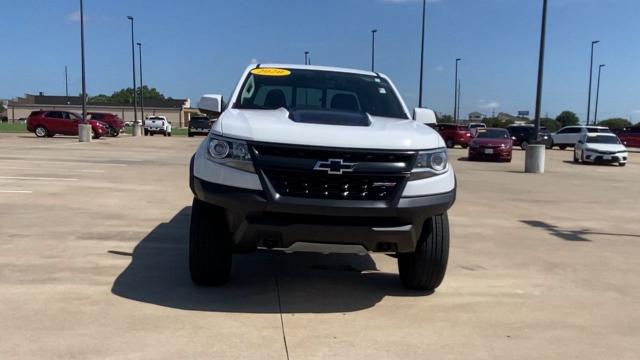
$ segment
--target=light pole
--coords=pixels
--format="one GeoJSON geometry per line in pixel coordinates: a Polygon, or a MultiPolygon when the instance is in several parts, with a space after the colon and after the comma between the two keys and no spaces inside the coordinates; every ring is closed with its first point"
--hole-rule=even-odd
{"type": "Polygon", "coordinates": [[[594,40],[596,41],[592,41],[591,45],[590,66],[589,78],[588,93],[588,107],[587,114],[586,125],[589,125],[590,118],[591,102],[592,82],[593,64],[594,50],[594,46],[600,42],[599,40],[594,40]]]}
{"type": "Polygon", "coordinates": [[[596,99],[595,103],[594,120],[593,125],[597,125],[598,113],[599,95],[601,74],[602,68],[606,66],[606,64],[601,64],[599,65],[597,82],[596,99]]]}
{"type": "Polygon", "coordinates": [[[141,116],[141,120],[144,121],[144,94],[142,68],[142,45],[139,41],[137,44],[138,45],[139,53],[139,65],[140,87],[140,98],[141,116]]]}
{"type": "Polygon", "coordinates": [[[423,93],[423,81],[424,59],[424,46],[425,38],[426,16],[426,0],[423,0],[422,19],[421,45],[420,67],[419,92],[418,107],[422,109],[423,93]]]}
{"type": "Polygon", "coordinates": [[[86,90],[85,67],[85,60],[84,37],[84,21],[83,0],[80,0],[80,16],[81,38],[81,67],[82,89],[82,118],[78,126],[79,142],[91,142],[91,125],[87,124],[86,120],[87,116],[86,105],[86,90]]]}
{"type": "Polygon", "coordinates": [[[458,80],[458,88],[457,105],[457,113],[458,119],[460,116],[460,112],[461,94],[461,80],[458,80]]]}
{"type": "Polygon", "coordinates": [[[65,65],[65,88],[66,100],[67,104],[69,104],[69,100],[68,85],[68,72],[67,65],[65,65]]]}
{"type": "Polygon", "coordinates": [[[372,44],[371,63],[371,71],[374,72],[375,70],[375,35],[378,30],[377,29],[373,29],[372,31],[371,29],[372,37],[372,44]]]}
{"type": "Polygon", "coordinates": [[[304,53],[305,57],[305,65],[308,65],[309,63],[308,59],[309,53],[309,51],[305,51],[304,53]]]}
{"type": "Polygon", "coordinates": [[[531,145],[527,146],[525,158],[525,173],[543,173],[545,165],[545,145],[538,143],[538,136],[540,129],[540,122],[541,106],[543,82],[545,49],[546,31],[547,7],[548,0],[543,0],[543,8],[540,41],[539,57],[537,81],[536,101],[535,110],[535,124],[534,131],[529,139],[531,145]]]}
{"type": "Polygon", "coordinates": [[[459,62],[463,59],[459,58],[456,58],[455,63],[455,69],[454,90],[454,111],[453,115],[454,119],[454,122],[457,123],[458,116],[457,112],[458,104],[458,94],[459,90],[458,79],[458,66],[459,62]]]}
{"type": "Polygon", "coordinates": [[[135,57],[135,52],[134,29],[134,17],[130,16],[127,16],[127,19],[129,19],[131,24],[131,38],[132,60],[132,67],[133,89],[134,111],[134,120],[132,136],[141,136],[141,125],[138,121],[137,116],[137,96],[136,75],[135,64],[136,66],[135,57]]]}

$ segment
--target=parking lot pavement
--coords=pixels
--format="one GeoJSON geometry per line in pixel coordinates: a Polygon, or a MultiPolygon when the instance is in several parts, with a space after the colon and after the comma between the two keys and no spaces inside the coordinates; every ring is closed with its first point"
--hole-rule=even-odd
{"type": "Polygon", "coordinates": [[[638,224],[640,155],[632,154],[628,167],[573,165],[571,151],[548,151],[546,175],[522,174],[524,152],[515,150],[513,164],[466,162],[464,150],[454,149],[449,153],[458,175],[458,200],[450,214],[452,242],[448,274],[435,294],[409,292],[400,287],[394,258],[378,254],[292,253],[265,251],[235,257],[233,283],[220,289],[195,288],[189,280],[186,249],[191,197],[187,180],[189,158],[202,138],[124,137],[80,144],[75,138],[38,139],[24,134],[0,134],[0,324],[0,352],[2,358],[196,358],[235,359],[318,359],[335,358],[372,359],[568,359],[635,359],[640,351],[640,281],[640,228],[638,224]]]}

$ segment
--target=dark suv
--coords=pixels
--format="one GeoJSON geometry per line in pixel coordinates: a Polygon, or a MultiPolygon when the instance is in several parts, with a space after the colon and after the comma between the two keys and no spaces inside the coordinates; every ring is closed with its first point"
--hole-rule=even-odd
{"type": "Polygon", "coordinates": [[[192,137],[196,135],[204,135],[204,136],[208,135],[211,125],[211,121],[208,117],[204,116],[193,116],[190,120],[188,130],[188,137],[192,137]]]}
{"type": "Polygon", "coordinates": [[[110,113],[88,112],[86,117],[90,120],[94,120],[99,121],[105,124],[108,129],[109,136],[115,137],[119,135],[124,126],[124,121],[114,114],[110,113]]]}
{"type": "MultiPolygon", "coordinates": [[[[507,128],[511,136],[512,141],[514,146],[520,146],[524,151],[528,147],[532,135],[535,129],[533,125],[512,125],[507,128]]],[[[540,132],[538,136],[538,141],[543,144],[550,149],[553,143],[550,133],[546,127],[540,127],[540,132]]]]}

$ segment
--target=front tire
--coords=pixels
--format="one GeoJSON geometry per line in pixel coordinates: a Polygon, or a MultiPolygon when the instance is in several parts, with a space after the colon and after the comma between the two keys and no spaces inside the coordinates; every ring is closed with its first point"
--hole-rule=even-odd
{"type": "Polygon", "coordinates": [[[228,282],[230,277],[232,260],[232,246],[231,235],[228,230],[224,210],[205,203],[194,197],[191,216],[189,247],[189,266],[191,278],[195,284],[203,286],[219,286],[228,282]]]}
{"type": "Polygon", "coordinates": [[[39,126],[35,128],[34,132],[37,137],[47,137],[49,134],[48,130],[43,126],[39,126]]]}
{"type": "Polygon", "coordinates": [[[446,147],[449,148],[454,148],[455,144],[454,144],[453,140],[448,139],[450,140],[446,140],[446,147]]]}
{"type": "Polygon", "coordinates": [[[434,216],[426,220],[414,252],[410,253],[398,253],[398,265],[400,278],[404,287],[411,289],[433,291],[441,284],[445,274],[448,260],[449,244],[449,228],[448,217],[445,212],[444,214],[434,216]]]}
{"type": "Polygon", "coordinates": [[[568,146],[566,145],[560,145],[559,148],[561,150],[566,150],[568,146]]]}
{"type": "Polygon", "coordinates": [[[526,150],[529,144],[527,141],[522,141],[520,145],[520,146],[522,150],[526,150]]]}

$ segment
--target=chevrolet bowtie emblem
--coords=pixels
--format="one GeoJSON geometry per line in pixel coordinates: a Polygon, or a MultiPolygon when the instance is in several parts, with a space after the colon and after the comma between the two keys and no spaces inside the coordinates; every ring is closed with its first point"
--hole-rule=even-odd
{"type": "Polygon", "coordinates": [[[346,163],[341,159],[330,159],[327,161],[318,161],[315,166],[313,170],[325,171],[329,174],[342,174],[345,172],[352,172],[357,164],[355,163],[346,163]]]}

